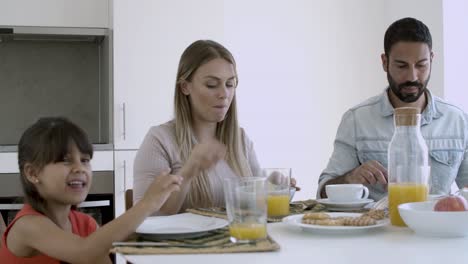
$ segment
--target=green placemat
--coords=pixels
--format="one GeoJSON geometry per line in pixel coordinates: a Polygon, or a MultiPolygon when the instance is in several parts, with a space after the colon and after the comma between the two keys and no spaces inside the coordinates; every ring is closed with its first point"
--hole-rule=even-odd
{"type": "MultiPolygon", "coordinates": [[[[326,211],[326,207],[323,205],[316,202],[316,200],[310,199],[311,200],[297,201],[290,204],[290,215],[301,214],[309,212],[315,212],[326,211]]],[[[227,219],[226,210],[222,207],[213,207],[211,208],[204,208],[188,209],[185,211],[192,213],[200,215],[216,217],[220,218],[227,219]]],[[[283,218],[267,218],[267,222],[281,222],[283,218]]]]}
{"type": "Polygon", "coordinates": [[[149,241],[138,237],[135,235],[126,242],[137,242],[130,246],[125,245],[115,246],[111,249],[111,252],[125,254],[196,254],[219,253],[255,252],[276,251],[280,249],[280,247],[270,236],[266,239],[251,243],[232,243],[229,238],[229,233],[228,228],[223,228],[209,232],[205,235],[196,238],[174,239],[168,239],[162,240],[152,239],[149,241]],[[151,246],[151,242],[156,242],[162,244],[159,246],[151,246]]]}

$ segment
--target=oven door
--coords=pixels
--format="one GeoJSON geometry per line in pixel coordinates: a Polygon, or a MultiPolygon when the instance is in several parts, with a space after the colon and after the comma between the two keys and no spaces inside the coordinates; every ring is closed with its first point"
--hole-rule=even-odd
{"type": "MultiPolygon", "coordinates": [[[[114,171],[95,171],[93,174],[93,183],[89,194],[84,202],[79,205],[77,209],[92,216],[100,226],[110,221],[114,218],[114,196],[113,192],[114,188],[114,171]]],[[[4,174],[4,173],[0,175],[1,184],[0,185],[0,213],[7,225],[13,220],[17,212],[22,208],[23,204],[22,189],[18,173],[4,174]]]]}
{"type": "MultiPolygon", "coordinates": [[[[85,213],[93,217],[100,226],[112,220],[113,218],[113,194],[90,194],[85,201],[77,206],[77,210],[81,212],[85,213]]],[[[16,215],[19,210],[23,207],[23,203],[19,203],[22,199],[22,197],[2,197],[0,200],[0,213],[6,225],[9,225],[16,215]]]]}

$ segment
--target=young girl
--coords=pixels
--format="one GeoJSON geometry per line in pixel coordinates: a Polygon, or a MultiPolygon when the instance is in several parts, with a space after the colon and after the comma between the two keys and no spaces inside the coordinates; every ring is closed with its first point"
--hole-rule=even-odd
{"type": "Polygon", "coordinates": [[[135,231],[139,224],[151,213],[159,209],[172,192],[179,190],[182,178],[178,176],[163,173],[149,186],[148,190],[142,199],[123,215],[98,229],[95,221],[89,216],[74,210],[76,205],[84,201],[89,191],[92,181],[92,175],[90,163],[93,154],[93,150],[84,131],[66,119],[62,118],[43,118],[26,130],[20,140],[18,148],[18,156],[19,166],[26,204],[7,228],[3,236],[0,251],[0,259],[2,263],[57,263],[61,262],[78,263],[111,263],[108,253],[113,242],[122,240],[135,231]]]}

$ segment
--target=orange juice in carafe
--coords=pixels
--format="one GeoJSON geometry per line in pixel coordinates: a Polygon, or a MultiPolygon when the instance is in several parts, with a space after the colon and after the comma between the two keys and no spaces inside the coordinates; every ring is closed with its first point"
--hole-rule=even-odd
{"type": "Polygon", "coordinates": [[[428,149],[421,132],[421,116],[419,108],[407,107],[403,107],[394,109],[394,133],[388,147],[388,178],[389,208],[391,223],[397,226],[406,226],[401,218],[398,211],[398,205],[404,203],[426,201],[428,192],[428,180],[430,172],[428,149]]]}
{"type": "Polygon", "coordinates": [[[412,202],[419,202],[427,200],[428,190],[427,185],[423,184],[406,183],[390,183],[388,188],[389,198],[389,210],[390,218],[392,225],[401,226],[406,226],[400,215],[398,211],[398,205],[405,203],[412,202]]]}

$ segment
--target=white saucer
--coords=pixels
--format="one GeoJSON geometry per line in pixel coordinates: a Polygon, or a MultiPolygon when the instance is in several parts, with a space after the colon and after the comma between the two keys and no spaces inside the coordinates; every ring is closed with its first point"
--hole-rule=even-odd
{"type": "Polygon", "coordinates": [[[375,201],[372,199],[362,199],[357,201],[345,202],[335,202],[331,201],[328,199],[317,199],[317,202],[326,206],[330,210],[340,210],[340,211],[360,209],[364,207],[366,205],[375,201]]]}

